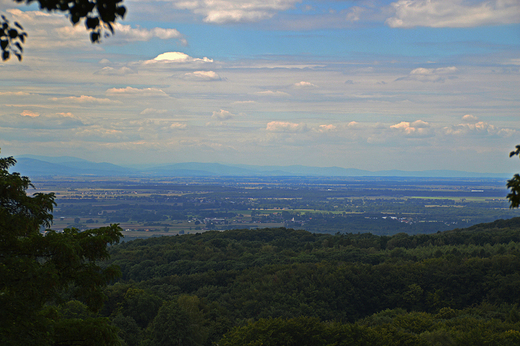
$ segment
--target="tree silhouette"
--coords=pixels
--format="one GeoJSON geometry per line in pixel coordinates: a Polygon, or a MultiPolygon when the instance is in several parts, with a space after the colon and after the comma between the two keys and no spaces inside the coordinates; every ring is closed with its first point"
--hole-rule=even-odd
{"type": "MultiPolygon", "coordinates": [[[[506,196],[509,201],[510,203],[510,208],[520,208],[520,174],[515,174],[507,183],[507,188],[510,189],[510,193],[506,196]]],[[[516,150],[510,151],[510,157],[516,156],[520,156],[520,145],[516,145],[516,150]]]]}
{"type": "Polygon", "coordinates": [[[32,185],[29,178],[8,171],[16,162],[13,157],[0,159],[0,329],[0,345],[40,345],[44,346],[56,344],[71,345],[117,345],[117,332],[105,318],[60,318],[59,310],[67,300],[73,299],[82,302],[86,308],[95,311],[100,309],[104,300],[103,287],[120,273],[119,268],[113,265],[101,267],[96,262],[109,258],[108,245],[118,242],[121,237],[121,229],[116,225],[83,231],[72,228],[57,232],[47,229],[44,235],[42,231],[51,225],[55,194],[37,193],[31,196],[26,193],[32,185]]]}
{"type": "MultiPolygon", "coordinates": [[[[68,16],[73,26],[84,20],[86,30],[90,32],[90,38],[92,43],[99,43],[102,37],[106,37],[114,33],[113,25],[117,19],[123,19],[126,13],[126,8],[122,4],[123,0],[73,0],[69,1],[57,0],[13,0],[18,3],[24,3],[28,5],[37,2],[41,10],[49,12],[58,12],[63,13],[68,16]]],[[[0,28],[0,47],[2,50],[2,60],[6,61],[14,54],[21,62],[23,50],[22,45],[25,41],[27,34],[19,23],[15,23],[13,27],[5,17],[1,15],[0,28]]]]}

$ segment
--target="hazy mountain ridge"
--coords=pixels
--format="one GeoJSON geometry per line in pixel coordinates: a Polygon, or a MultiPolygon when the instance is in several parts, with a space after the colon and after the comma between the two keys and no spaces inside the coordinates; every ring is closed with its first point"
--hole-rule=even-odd
{"type": "Polygon", "coordinates": [[[352,168],[330,167],[312,167],[300,165],[282,166],[268,166],[240,165],[213,163],[202,163],[192,162],[168,164],[152,166],[138,166],[126,167],[104,162],[98,163],[78,158],[65,156],[61,157],[50,157],[30,155],[16,157],[18,163],[14,170],[24,175],[33,177],[38,176],[147,176],[151,177],[172,176],[188,177],[193,176],[346,176],[374,176],[389,177],[393,176],[408,177],[436,177],[455,178],[459,177],[474,178],[511,178],[511,173],[481,173],[450,170],[436,170],[414,171],[391,170],[371,171],[352,168]]]}

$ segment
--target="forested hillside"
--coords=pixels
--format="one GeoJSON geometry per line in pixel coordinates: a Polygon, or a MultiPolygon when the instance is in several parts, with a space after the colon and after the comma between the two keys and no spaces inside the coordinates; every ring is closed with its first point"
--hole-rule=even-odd
{"type": "Polygon", "coordinates": [[[520,218],[516,218],[428,235],[409,235],[402,233],[390,237],[367,234],[315,234],[304,231],[281,228],[274,229],[215,231],[198,234],[137,240],[112,246],[110,263],[121,266],[122,278],[105,290],[108,299],[101,313],[120,329],[120,336],[127,345],[262,345],[495,345],[520,344],[520,314],[518,309],[520,286],[520,218]]]}

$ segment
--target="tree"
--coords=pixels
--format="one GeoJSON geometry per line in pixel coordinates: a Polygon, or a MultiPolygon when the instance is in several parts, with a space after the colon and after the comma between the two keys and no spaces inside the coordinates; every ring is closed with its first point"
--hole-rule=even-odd
{"type": "MultiPolygon", "coordinates": [[[[510,208],[520,208],[520,175],[515,173],[512,179],[508,180],[507,184],[507,188],[510,189],[510,193],[506,196],[509,201],[510,203],[510,208]]],[[[516,150],[510,152],[510,157],[516,156],[520,156],[520,145],[516,145],[516,150]]]]}
{"type": "MultiPolygon", "coordinates": [[[[49,12],[61,12],[68,16],[74,26],[84,19],[85,27],[90,33],[90,38],[92,43],[99,43],[102,36],[106,37],[114,33],[113,25],[117,19],[123,19],[126,13],[126,8],[122,4],[123,0],[76,0],[72,1],[54,0],[14,0],[15,2],[29,5],[35,2],[39,4],[40,9],[49,12]]],[[[2,50],[2,60],[5,61],[9,59],[12,53],[21,61],[23,50],[22,45],[25,41],[27,35],[21,25],[15,22],[13,27],[5,17],[1,15],[0,28],[0,47],[2,50]]]]}
{"type": "Polygon", "coordinates": [[[188,346],[203,346],[208,336],[207,329],[204,325],[204,316],[202,312],[199,308],[200,302],[198,298],[194,296],[180,296],[177,300],[165,302],[159,310],[149,329],[150,333],[151,344],[158,346],[175,346],[179,345],[188,346]]]}
{"type": "Polygon", "coordinates": [[[26,191],[33,186],[28,178],[8,171],[16,162],[13,157],[0,159],[0,345],[58,345],[63,344],[86,345],[117,345],[117,330],[109,324],[108,319],[91,317],[87,318],[64,318],[61,313],[60,308],[67,300],[74,299],[84,303],[89,310],[95,312],[101,308],[104,298],[102,288],[111,280],[118,276],[120,272],[116,266],[101,267],[95,262],[110,257],[106,246],[118,242],[121,237],[121,229],[116,225],[81,232],[73,228],[58,232],[44,229],[52,224],[52,211],[55,204],[53,194],[36,193],[31,196],[26,191]]]}
{"type": "Polygon", "coordinates": [[[355,324],[344,324],[333,322],[323,322],[314,317],[301,316],[289,319],[276,318],[260,319],[245,326],[234,328],[223,336],[217,344],[223,346],[295,346],[318,345],[338,346],[357,345],[361,346],[398,345],[420,345],[409,341],[410,337],[399,335],[391,335],[391,337],[368,327],[355,324]]]}

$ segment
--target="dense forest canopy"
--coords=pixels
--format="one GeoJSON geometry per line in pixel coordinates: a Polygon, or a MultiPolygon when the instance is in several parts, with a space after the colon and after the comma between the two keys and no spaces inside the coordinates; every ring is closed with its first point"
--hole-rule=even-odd
{"type": "Polygon", "coordinates": [[[137,240],[110,247],[111,263],[121,266],[122,277],[105,291],[109,299],[100,314],[111,318],[120,329],[120,335],[129,345],[166,344],[172,340],[180,340],[187,345],[312,345],[315,340],[323,340],[323,344],[418,345],[473,345],[486,342],[495,345],[520,341],[520,320],[516,306],[519,302],[515,293],[520,287],[520,217],[471,227],[427,235],[412,235],[377,236],[370,234],[316,234],[305,231],[282,228],[276,229],[213,231],[198,234],[137,240]],[[164,323],[174,323],[179,327],[168,335],[162,335],[164,323]],[[198,340],[186,339],[187,335],[196,335],[198,340]],[[270,339],[266,335],[278,335],[270,339]]]}

